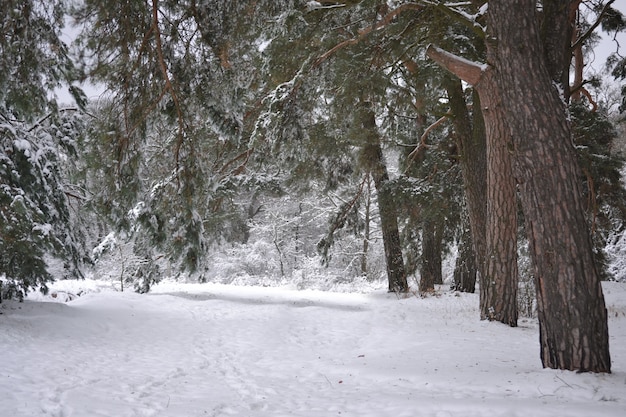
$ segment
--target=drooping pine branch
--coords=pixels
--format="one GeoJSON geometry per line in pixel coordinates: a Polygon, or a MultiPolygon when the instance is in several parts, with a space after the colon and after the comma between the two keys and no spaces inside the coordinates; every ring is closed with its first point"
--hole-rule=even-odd
{"type": "Polygon", "coordinates": [[[163,53],[161,35],[159,24],[159,19],[158,0],[152,0],[152,7],[153,27],[155,35],[155,39],[159,66],[165,81],[165,88],[164,90],[169,92],[173,100],[177,115],[178,123],[178,139],[175,148],[175,159],[177,168],[178,168],[179,162],[180,149],[182,145],[184,137],[184,118],[178,95],[169,76],[163,53]]]}
{"type": "Polygon", "coordinates": [[[312,68],[315,68],[325,61],[331,56],[335,54],[338,51],[350,45],[357,44],[371,33],[377,30],[384,28],[392,22],[394,18],[403,13],[410,10],[415,10],[419,11],[424,9],[425,6],[418,3],[406,3],[390,11],[380,20],[375,24],[359,30],[358,32],[358,36],[354,38],[348,39],[338,44],[323,54],[313,63],[312,68]]]}

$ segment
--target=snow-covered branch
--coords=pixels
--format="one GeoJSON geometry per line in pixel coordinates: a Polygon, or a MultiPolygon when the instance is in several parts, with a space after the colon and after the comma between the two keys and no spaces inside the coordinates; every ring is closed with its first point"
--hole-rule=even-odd
{"type": "Polygon", "coordinates": [[[430,44],[427,49],[426,53],[432,60],[459,78],[473,86],[478,85],[482,79],[483,73],[488,67],[486,64],[479,64],[459,56],[453,54],[430,44]]]}

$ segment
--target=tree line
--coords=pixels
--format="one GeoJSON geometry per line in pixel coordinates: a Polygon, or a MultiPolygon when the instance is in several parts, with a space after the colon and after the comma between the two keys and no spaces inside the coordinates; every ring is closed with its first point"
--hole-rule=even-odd
{"type": "MultiPolygon", "coordinates": [[[[585,56],[593,51],[599,29],[613,34],[626,28],[624,17],[607,1],[556,0],[472,1],[450,4],[437,1],[181,1],[159,0],[50,2],[3,0],[0,96],[0,137],[3,142],[0,201],[2,215],[0,245],[3,296],[19,296],[56,278],[79,276],[110,249],[115,235],[134,262],[121,265],[122,281],[144,292],[164,275],[184,273],[201,280],[211,280],[208,264],[220,249],[262,240],[271,243],[281,275],[290,275],[304,259],[320,259],[326,265],[349,264],[356,275],[369,276],[377,263],[383,266],[390,292],[408,292],[410,276],[419,275],[419,293],[428,294],[442,281],[442,259],[453,242],[459,247],[452,287],[473,293],[478,280],[481,318],[517,326],[520,246],[527,248],[536,295],[542,363],[545,367],[610,373],[607,319],[600,281],[608,278],[603,248],[609,236],[622,230],[626,213],[620,173],[622,158],[612,148],[616,135],[613,104],[596,99],[602,82],[584,73],[585,56]],[[77,106],[60,109],[53,94],[61,86],[68,88],[77,106]],[[86,81],[100,85],[107,93],[91,103],[79,86],[86,81]],[[65,22],[80,32],[71,46],[61,40],[65,22]]],[[[616,52],[607,64],[617,80],[626,78],[626,61],[616,52]]],[[[626,93],[623,89],[619,111],[624,110],[626,93]]]]}

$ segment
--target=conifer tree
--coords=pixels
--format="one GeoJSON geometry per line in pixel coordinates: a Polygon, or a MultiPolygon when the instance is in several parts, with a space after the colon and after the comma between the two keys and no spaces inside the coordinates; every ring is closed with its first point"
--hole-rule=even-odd
{"type": "MultiPolygon", "coordinates": [[[[46,284],[55,277],[81,276],[79,266],[85,256],[76,230],[72,229],[68,198],[69,190],[65,189],[62,167],[65,158],[74,158],[76,154],[75,144],[81,129],[69,113],[59,113],[53,91],[63,83],[72,83],[76,76],[76,71],[68,55],[68,47],[59,39],[66,7],[64,1],[6,1],[1,3],[3,12],[0,18],[0,71],[3,75],[0,80],[0,275],[4,284],[2,290],[3,296],[17,296],[21,298],[28,289],[46,290],[46,284]]],[[[71,89],[79,97],[79,89],[71,89]]]]}
{"type": "MultiPolygon", "coordinates": [[[[251,120],[265,85],[259,76],[262,28],[259,23],[280,5],[276,4],[265,11],[262,6],[243,2],[179,2],[154,0],[149,2],[141,1],[85,2],[74,9],[72,15],[85,29],[79,39],[79,47],[88,57],[86,71],[93,80],[104,85],[109,93],[106,115],[110,116],[92,136],[89,142],[93,149],[106,148],[107,161],[96,161],[106,173],[104,185],[108,191],[101,194],[100,207],[107,209],[114,227],[131,233],[136,252],[146,259],[145,267],[154,266],[156,260],[163,259],[175,266],[175,270],[202,275],[209,245],[221,239],[236,240],[245,236],[245,209],[236,203],[235,190],[239,187],[259,186],[272,181],[271,177],[249,175],[247,168],[255,151],[245,139],[253,127],[251,120]],[[264,10],[263,18],[256,13],[264,10]]],[[[136,271],[140,289],[146,290],[159,273],[141,268],[136,271]]]]}

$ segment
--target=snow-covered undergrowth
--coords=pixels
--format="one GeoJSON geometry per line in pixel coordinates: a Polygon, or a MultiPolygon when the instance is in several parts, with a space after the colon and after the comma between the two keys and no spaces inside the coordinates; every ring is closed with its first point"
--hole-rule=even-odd
{"type": "Polygon", "coordinates": [[[608,271],[617,281],[626,282],[626,231],[611,237],[605,249],[606,252],[610,261],[608,271]]]}
{"type": "Polygon", "coordinates": [[[1,416],[14,417],[37,416],[75,417],[174,416],[184,417],[209,416],[460,416],[582,416],[623,416],[626,405],[626,284],[604,283],[610,320],[613,375],[582,374],[540,369],[537,323],[524,319],[516,329],[477,320],[477,295],[446,293],[424,299],[412,296],[400,299],[381,290],[358,294],[205,284],[160,283],[148,295],[115,291],[110,283],[94,281],[62,281],[54,284],[48,297],[33,293],[25,303],[5,302],[0,306],[0,349],[3,363],[0,372],[1,416]]]}

